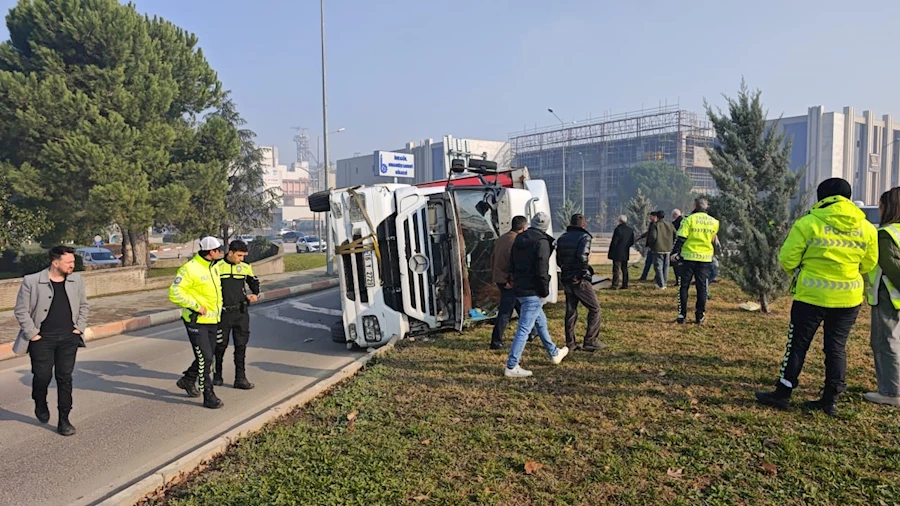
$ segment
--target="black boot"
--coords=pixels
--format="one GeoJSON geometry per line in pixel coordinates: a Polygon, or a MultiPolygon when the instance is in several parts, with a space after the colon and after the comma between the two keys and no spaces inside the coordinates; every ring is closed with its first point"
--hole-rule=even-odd
{"type": "Polygon", "coordinates": [[[789,406],[792,389],[787,387],[779,381],[774,392],[760,391],[755,392],[755,395],[758,402],[762,404],[780,409],[785,409],[789,406]]]}
{"type": "Polygon", "coordinates": [[[216,386],[222,386],[224,383],[223,377],[221,373],[222,372],[218,372],[214,374],[213,381],[213,385],[216,386]]]}
{"type": "Polygon", "coordinates": [[[810,410],[821,410],[826,414],[833,417],[837,415],[836,402],[839,395],[833,389],[825,388],[821,393],[820,399],[806,402],[805,407],[810,410]]]}
{"type": "Polygon", "coordinates": [[[201,395],[194,382],[186,377],[183,377],[176,382],[176,386],[186,391],[187,395],[194,398],[198,397],[201,395]]]}
{"type": "Polygon", "coordinates": [[[35,415],[39,422],[43,424],[49,423],[50,415],[49,407],[46,401],[41,402],[39,401],[35,401],[35,415]]]}
{"type": "Polygon", "coordinates": [[[76,430],[74,426],[69,422],[67,412],[60,411],[59,415],[58,432],[61,435],[66,436],[70,436],[76,434],[76,430]]]}
{"type": "Polygon", "coordinates": [[[205,408],[216,409],[221,408],[224,404],[215,394],[211,389],[204,392],[204,400],[203,404],[205,408]]]}
{"type": "Polygon", "coordinates": [[[242,390],[249,390],[254,388],[255,386],[254,384],[248,381],[246,377],[237,377],[234,382],[234,388],[242,390]]]}

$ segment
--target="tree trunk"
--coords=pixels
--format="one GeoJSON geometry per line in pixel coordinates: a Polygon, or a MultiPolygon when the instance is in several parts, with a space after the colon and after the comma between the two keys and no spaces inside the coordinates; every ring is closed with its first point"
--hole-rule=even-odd
{"type": "Polygon", "coordinates": [[[134,264],[134,258],[130,235],[127,229],[121,228],[122,236],[122,258],[123,266],[130,266],[134,264]]]}
{"type": "Polygon", "coordinates": [[[146,231],[138,231],[130,229],[126,232],[123,232],[123,236],[127,236],[129,240],[126,247],[130,247],[131,253],[131,263],[125,264],[131,266],[142,266],[149,269],[149,238],[146,231]]]}
{"type": "Polygon", "coordinates": [[[766,314],[770,314],[769,302],[767,294],[763,293],[761,293],[759,298],[759,302],[761,307],[761,311],[766,314]]]}

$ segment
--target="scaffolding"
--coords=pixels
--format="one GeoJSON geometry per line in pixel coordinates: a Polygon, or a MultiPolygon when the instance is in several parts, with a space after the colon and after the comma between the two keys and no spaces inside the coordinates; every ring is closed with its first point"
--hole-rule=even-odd
{"type": "MultiPolygon", "coordinates": [[[[533,177],[544,180],[547,184],[552,208],[557,210],[563,203],[563,164],[565,164],[565,180],[569,192],[581,182],[584,189],[584,214],[593,217],[601,213],[601,202],[606,202],[607,218],[623,213],[624,202],[619,202],[618,188],[623,175],[634,165],[648,161],[660,161],[673,165],[691,177],[694,191],[700,193],[715,193],[715,184],[709,173],[710,161],[705,149],[713,145],[714,133],[708,121],[693,113],[674,105],[603,117],[565,126],[537,128],[510,134],[509,140],[515,166],[527,166],[533,177]]],[[[581,198],[580,194],[576,197],[568,193],[567,198],[572,201],[581,198]]]]}

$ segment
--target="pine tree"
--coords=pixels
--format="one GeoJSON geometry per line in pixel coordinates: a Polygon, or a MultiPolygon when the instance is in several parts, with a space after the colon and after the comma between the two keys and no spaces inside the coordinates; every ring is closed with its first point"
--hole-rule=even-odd
{"type": "MultiPolygon", "coordinates": [[[[649,227],[649,216],[653,209],[653,204],[649,198],[643,194],[642,190],[638,189],[636,194],[626,205],[626,214],[631,225],[635,230],[637,236],[641,235],[649,227]]],[[[645,248],[639,248],[642,256],[645,254],[645,248]]]]}
{"type": "Polygon", "coordinates": [[[712,163],[711,174],[717,184],[719,195],[710,199],[710,212],[721,221],[719,238],[724,250],[721,257],[724,273],[736,282],[743,291],[757,299],[763,312],[769,313],[769,303],[788,288],[789,278],[779,266],[778,254],[794,220],[798,217],[807,199],[802,194],[792,207],[792,199],[798,196],[801,174],[792,172],[790,166],[791,142],[778,132],[777,123],[767,128],[766,115],[760,100],[761,91],[750,91],[743,80],[736,99],[726,97],[729,111],[714,112],[707,103],[706,110],[716,132],[718,145],[709,151],[712,163]]]}
{"type": "Polygon", "coordinates": [[[560,224],[561,229],[565,229],[570,222],[571,218],[574,214],[582,213],[580,202],[576,203],[567,198],[561,208],[557,212],[556,218],[558,223],[560,224]]]}

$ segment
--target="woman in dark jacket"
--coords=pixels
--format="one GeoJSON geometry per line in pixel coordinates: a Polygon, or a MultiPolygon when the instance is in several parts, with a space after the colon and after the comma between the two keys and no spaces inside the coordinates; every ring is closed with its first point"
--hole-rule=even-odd
{"type": "Polygon", "coordinates": [[[622,282],[621,289],[627,289],[629,283],[628,262],[630,258],[630,250],[635,242],[634,230],[627,224],[628,218],[624,215],[620,215],[617,221],[619,223],[614,232],[612,240],[609,249],[608,258],[613,261],[613,269],[612,290],[618,289],[620,277],[622,282]]]}
{"type": "Polygon", "coordinates": [[[878,391],[864,394],[865,400],[879,404],[894,406],[900,406],[900,306],[900,244],[900,186],[883,193],[880,199],[880,228],[878,233],[879,260],[877,269],[871,274],[870,283],[869,303],[873,306],[871,314],[871,345],[874,357],[878,391]]]}

